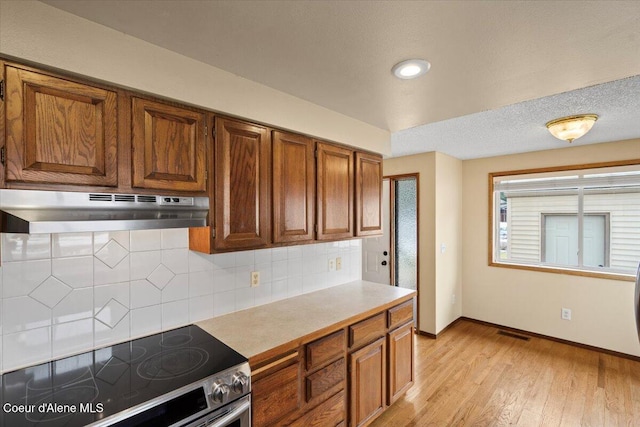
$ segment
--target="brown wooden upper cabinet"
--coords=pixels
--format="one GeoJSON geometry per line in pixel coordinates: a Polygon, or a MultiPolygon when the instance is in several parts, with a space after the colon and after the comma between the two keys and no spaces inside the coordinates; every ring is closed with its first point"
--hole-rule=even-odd
{"type": "Polygon", "coordinates": [[[317,240],[335,240],[353,237],[354,233],[353,208],[354,202],[354,152],[349,149],[317,141],[317,221],[318,225],[317,240]]]}
{"type": "Polygon", "coordinates": [[[114,186],[118,185],[117,166],[117,93],[92,86],[14,66],[7,65],[5,69],[6,89],[6,181],[52,184],[74,184],[98,186],[114,186]]]}
{"type": "Polygon", "coordinates": [[[378,235],[382,233],[382,157],[378,155],[356,152],[356,181],[355,185],[356,203],[356,236],[365,236],[378,235]]]}
{"type": "Polygon", "coordinates": [[[268,130],[264,127],[246,122],[216,117],[215,164],[215,228],[214,249],[225,250],[262,247],[271,244],[270,231],[271,208],[270,201],[271,183],[270,179],[271,153],[271,142],[268,130]]]}
{"type": "Polygon", "coordinates": [[[132,185],[139,188],[202,192],[206,191],[206,158],[207,146],[206,141],[205,112],[141,98],[132,97],[132,185]]]}
{"type": "Polygon", "coordinates": [[[273,243],[314,241],[315,196],[315,142],[311,139],[301,135],[276,131],[272,131],[273,151],[273,243]]]}

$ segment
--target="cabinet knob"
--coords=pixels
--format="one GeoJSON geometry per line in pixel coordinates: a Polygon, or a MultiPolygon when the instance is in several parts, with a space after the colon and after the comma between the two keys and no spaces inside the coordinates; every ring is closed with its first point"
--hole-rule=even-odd
{"type": "Polygon", "coordinates": [[[384,259],[381,263],[381,265],[386,266],[387,265],[387,261],[385,260],[384,259]]]}
{"type": "Polygon", "coordinates": [[[388,252],[387,251],[383,251],[383,255],[386,256],[388,255],[388,252]]]}

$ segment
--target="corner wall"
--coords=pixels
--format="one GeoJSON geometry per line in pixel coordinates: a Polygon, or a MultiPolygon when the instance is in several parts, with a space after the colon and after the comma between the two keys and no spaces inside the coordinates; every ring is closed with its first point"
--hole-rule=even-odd
{"type": "Polygon", "coordinates": [[[419,210],[418,222],[419,226],[418,247],[419,254],[418,263],[419,272],[418,295],[419,319],[418,330],[424,332],[432,334],[436,334],[436,301],[435,252],[433,243],[436,238],[435,218],[436,194],[436,153],[432,152],[416,155],[385,159],[383,165],[384,176],[389,176],[415,173],[419,174],[418,184],[419,210]]]}
{"type": "Polygon", "coordinates": [[[463,161],[441,153],[436,153],[435,206],[435,239],[433,243],[435,256],[436,308],[436,333],[438,333],[462,315],[462,202],[462,179],[463,161]]]}
{"type": "Polygon", "coordinates": [[[419,240],[419,289],[419,331],[436,334],[462,315],[462,265],[461,261],[462,249],[461,221],[462,205],[462,161],[444,154],[432,152],[416,155],[386,159],[383,166],[385,176],[419,173],[418,187],[419,191],[419,240]],[[442,245],[446,246],[442,252],[442,245]]]}
{"type": "Polygon", "coordinates": [[[635,328],[633,300],[634,292],[634,283],[630,281],[620,281],[488,266],[488,174],[492,172],[614,161],[640,158],[640,139],[626,141],[580,146],[575,146],[554,150],[464,161],[462,191],[463,199],[462,222],[462,235],[464,240],[462,256],[464,299],[462,305],[462,314],[468,317],[571,341],[633,355],[640,356],[640,348],[635,328]],[[561,320],[561,307],[572,308],[572,321],[561,320]]]}

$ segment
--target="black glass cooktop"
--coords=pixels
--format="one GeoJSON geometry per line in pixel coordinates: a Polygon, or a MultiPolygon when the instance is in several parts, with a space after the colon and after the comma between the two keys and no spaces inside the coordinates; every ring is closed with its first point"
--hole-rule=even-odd
{"type": "Polygon", "coordinates": [[[247,361],[247,359],[198,327],[191,325],[70,357],[7,373],[0,377],[2,409],[0,413],[0,426],[74,427],[86,425],[203,379],[247,361]]]}

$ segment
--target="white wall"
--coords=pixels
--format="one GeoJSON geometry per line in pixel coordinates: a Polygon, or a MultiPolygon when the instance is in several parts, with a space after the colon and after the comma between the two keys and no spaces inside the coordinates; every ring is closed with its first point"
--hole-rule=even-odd
{"type": "Polygon", "coordinates": [[[419,221],[419,257],[418,261],[419,273],[418,299],[419,303],[419,331],[436,334],[462,315],[462,265],[461,261],[462,249],[461,218],[462,208],[462,161],[445,154],[432,152],[423,154],[385,159],[383,167],[385,176],[418,173],[419,221]],[[440,250],[444,243],[445,251],[440,250]],[[454,294],[456,299],[452,304],[454,294]]]}
{"type": "Polygon", "coordinates": [[[383,164],[384,175],[389,176],[413,173],[418,173],[418,207],[419,211],[418,216],[419,229],[418,244],[419,257],[418,262],[419,273],[418,294],[418,330],[432,334],[436,334],[436,304],[435,247],[434,242],[436,238],[435,182],[436,178],[436,152],[386,159],[383,164]]]}
{"type": "Polygon", "coordinates": [[[390,133],[386,131],[303,100],[156,46],[36,1],[0,1],[0,54],[26,60],[76,73],[229,114],[378,152],[384,155],[390,155],[390,133]]]}
{"type": "Polygon", "coordinates": [[[582,146],[578,144],[555,150],[463,161],[463,200],[462,223],[463,247],[462,255],[463,269],[463,293],[462,314],[468,317],[633,355],[640,356],[640,348],[635,328],[633,300],[634,286],[633,281],[620,281],[489,266],[488,229],[488,174],[494,172],[633,159],[640,159],[640,139],[626,141],[582,146]],[[561,307],[572,308],[572,321],[561,320],[561,307]]]}
{"type": "Polygon", "coordinates": [[[435,232],[434,251],[435,255],[436,311],[436,333],[438,333],[455,320],[462,314],[462,216],[462,174],[463,162],[446,154],[436,153],[435,204],[435,232]]]}
{"type": "Polygon", "coordinates": [[[5,372],[18,368],[173,328],[231,312],[314,291],[361,278],[361,239],[346,241],[208,255],[188,251],[188,229],[55,234],[2,234],[2,266],[0,270],[0,371],[5,372]],[[327,272],[328,258],[342,257],[342,270],[327,272]],[[254,289],[249,286],[251,271],[260,271],[260,285],[254,289]]]}

